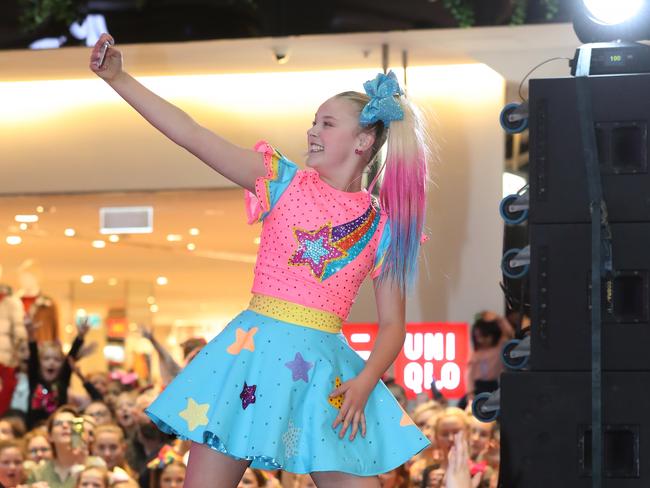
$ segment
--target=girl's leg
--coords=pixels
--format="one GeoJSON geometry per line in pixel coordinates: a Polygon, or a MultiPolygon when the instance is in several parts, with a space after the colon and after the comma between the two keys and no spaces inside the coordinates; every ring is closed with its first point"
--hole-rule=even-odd
{"type": "Polygon", "coordinates": [[[310,473],[318,488],[338,488],[342,487],[349,488],[379,488],[380,486],[379,480],[377,476],[363,477],[340,472],[330,471],[332,472],[316,472],[310,473]]]}
{"type": "Polygon", "coordinates": [[[186,476],[184,484],[184,488],[203,488],[207,487],[232,488],[238,487],[237,486],[250,462],[242,460],[238,460],[216,451],[204,445],[196,443],[192,443],[190,451],[186,476]]]}

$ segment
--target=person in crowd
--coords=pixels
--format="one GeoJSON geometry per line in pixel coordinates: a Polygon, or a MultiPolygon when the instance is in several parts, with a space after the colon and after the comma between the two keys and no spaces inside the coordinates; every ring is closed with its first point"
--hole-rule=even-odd
{"type": "Polygon", "coordinates": [[[427,422],[429,418],[434,417],[444,409],[437,401],[431,400],[426,402],[419,405],[412,411],[411,416],[414,422],[419,429],[423,429],[427,422]]]}
{"type": "Polygon", "coordinates": [[[88,441],[87,432],[80,427],[84,422],[75,409],[69,405],[62,405],[49,418],[47,424],[47,431],[52,446],[53,454],[52,459],[43,460],[33,469],[28,477],[28,483],[47,482],[50,488],[72,488],[76,485],[78,473],[88,461],[88,441]]]}
{"type": "Polygon", "coordinates": [[[34,464],[32,466],[39,464],[43,460],[47,460],[52,459],[53,455],[52,447],[48,439],[48,434],[45,428],[40,427],[28,432],[23,438],[24,452],[26,462],[29,461],[34,464]]]}
{"type": "Polygon", "coordinates": [[[23,467],[24,455],[19,442],[13,439],[0,440],[0,486],[7,488],[13,488],[24,482],[24,472],[23,467]]]}
{"type": "Polygon", "coordinates": [[[411,465],[409,469],[409,475],[411,482],[411,486],[420,486],[424,480],[426,483],[426,479],[424,472],[430,465],[439,465],[442,461],[442,453],[438,447],[438,442],[436,438],[436,425],[438,422],[438,417],[444,410],[436,410],[436,413],[428,417],[422,429],[422,431],[429,441],[429,446],[420,453],[411,465]]]}
{"type": "Polygon", "coordinates": [[[91,448],[91,453],[95,456],[101,457],[104,461],[109,471],[115,476],[120,475],[121,479],[137,480],[138,476],[136,472],[129,466],[126,460],[126,452],[127,446],[122,428],[115,424],[103,424],[96,427],[94,434],[94,441],[91,448]]]}
{"type": "Polygon", "coordinates": [[[108,470],[102,467],[96,466],[90,466],[83,469],[79,474],[75,488],[109,488],[112,484],[110,479],[108,470]]]}
{"type": "MultiPolygon", "coordinates": [[[[145,417],[140,419],[138,423],[138,429],[137,440],[142,446],[145,460],[144,464],[144,468],[140,469],[138,477],[141,488],[149,488],[152,471],[149,465],[159,458],[161,452],[174,453],[178,456],[181,456],[174,451],[171,444],[174,440],[174,437],[159,430],[156,426],[150,419],[145,417]]],[[[134,469],[138,468],[134,465],[134,469]]]]}
{"type": "MultiPolygon", "coordinates": [[[[32,428],[44,421],[60,406],[67,403],[69,386],[72,372],[70,365],[64,356],[60,345],[56,342],[44,342],[39,346],[36,341],[36,332],[38,325],[26,317],[25,324],[28,333],[30,354],[29,358],[28,373],[30,390],[27,417],[28,428],[32,428]]],[[[89,322],[85,320],[78,326],[78,334],[73,343],[67,357],[75,358],[83,344],[85,336],[89,329],[89,322]]]]}
{"type": "Polygon", "coordinates": [[[193,121],[187,114],[147,89],[122,69],[122,56],[109,35],[103,33],[91,54],[90,68],[161,132],[194,154],[217,171],[245,189],[249,221],[264,222],[252,304],[211,341],[162,392],[146,412],[161,429],[192,440],[186,484],[190,488],[215,484],[233,488],[250,464],[242,458],[254,457],[252,467],[273,468],[264,459],[281,459],[283,469],[290,471],[309,464],[316,483],[358,487],[377,486],[376,473],[403,463],[429,444],[380,380],[401,349],[405,332],[405,295],[415,281],[426,203],[428,152],[420,114],[401,89],[394,73],[382,74],[364,84],[366,93],[344,92],[325,101],[316,112],[313,126],[307,131],[309,170],[301,170],[268,143],[261,141],[252,151],[239,148],[193,121]],[[337,335],[363,280],[370,274],[374,280],[380,326],[374,349],[365,362],[337,335]],[[387,154],[379,204],[362,186],[363,171],[373,163],[387,141],[387,154]],[[300,448],[302,437],[323,440],[311,443],[314,451],[300,448]],[[102,49],[107,51],[103,63],[99,63],[102,49]],[[254,418],[260,428],[250,428],[254,418]]]}
{"type": "Polygon", "coordinates": [[[27,431],[26,416],[25,412],[18,410],[13,409],[9,409],[4,413],[0,419],[5,422],[9,424],[13,434],[14,438],[18,439],[23,438],[27,431]]]}
{"type": "Polygon", "coordinates": [[[409,473],[405,465],[402,465],[386,473],[378,475],[381,488],[410,488],[409,473]]]}
{"type": "Polygon", "coordinates": [[[115,419],[112,412],[107,404],[102,401],[93,401],[87,405],[83,412],[84,414],[89,416],[94,419],[96,426],[113,423],[115,419]]]}
{"type": "MultiPolygon", "coordinates": [[[[169,445],[164,445],[158,452],[156,456],[147,465],[149,472],[147,484],[147,488],[181,488],[184,483],[186,471],[186,467],[182,460],[181,456],[169,445]]],[[[140,486],[144,486],[141,478],[140,486]]]]}
{"type": "Polygon", "coordinates": [[[261,471],[253,468],[248,467],[245,471],[242,478],[236,488],[261,488],[266,487],[267,480],[266,479],[261,471]]]}
{"type": "Polygon", "coordinates": [[[440,451],[441,457],[440,463],[445,469],[448,461],[448,455],[449,451],[454,444],[455,437],[460,431],[463,435],[462,437],[467,443],[469,424],[468,416],[464,411],[456,407],[447,407],[438,417],[435,424],[435,438],[437,447],[440,451]]]}
{"type": "Polygon", "coordinates": [[[501,358],[501,352],[504,344],[515,336],[513,328],[504,317],[499,316],[495,313],[486,311],[479,314],[471,328],[471,338],[473,350],[468,363],[466,382],[469,394],[458,404],[459,408],[464,408],[471,399],[479,393],[495,391],[498,387],[500,374],[503,370],[503,364],[501,358]]]}
{"type": "Polygon", "coordinates": [[[9,440],[16,439],[16,435],[13,428],[11,423],[5,419],[0,419],[0,440],[9,440]]]}
{"type": "Polygon", "coordinates": [[[440,464],[436,463],[430,465],[425,468],[422,474],[422,479],[419,486],[422,488],[442,488],[445,474],[445,470],[440,464]]]}
{"type": "Polygon", "coordinates": [[[406,394],[406,392],[403,387],[396,383],[394,379],[388,379],[385,384],[403,409],[404,411],[408,411],[408,400],[406,394]]]}
{"type": "Polygon", "coordinates": [[[29,355],[28,343],[26,338],[22,338],[17,341],[14,349],[12,350],[11,359],[8,364],[0,364],[0,379],[2,386],[0,390],[0,414],[4,415],[8,411],[18,410],[27,413],[29,389],[27,373],[27,367],[29,355]]]}

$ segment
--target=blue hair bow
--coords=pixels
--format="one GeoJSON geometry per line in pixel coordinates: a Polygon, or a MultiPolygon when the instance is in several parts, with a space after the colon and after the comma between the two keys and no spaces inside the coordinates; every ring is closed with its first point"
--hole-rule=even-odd
{"type": "Polygon", "coordinates": [[[364,126],[370,125],[381,119],[386,127],[393,120],[402,120],[404,116],[403,111],[398,101],[394,96],[403,94],[394,72],[390,71],[387,75],[380,73],[375,78],[364,83],[364,87],[366,94],[370,97],[370,101],[364,107],[360,115],[360,124],[364,126]]]}

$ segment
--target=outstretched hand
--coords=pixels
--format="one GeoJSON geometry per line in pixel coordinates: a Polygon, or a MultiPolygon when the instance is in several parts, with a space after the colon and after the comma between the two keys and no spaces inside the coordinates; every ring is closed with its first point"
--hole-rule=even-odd
{"type": "Polygon", "coordinates": [[[122,53],[114,47],[115,43],[113,37],[106,33],[103,33],[93,48],[90,58],[89,68],[96,74],[103,79],[107,80],[111,80],[122,71],[122,53]],[[103,64],[99,66],[102,48],[105,43],[108,43],[108,46],[103,64]]]}
{"type": "Polygon", "coordinates": [[[366,436],[366,423],[364,409],[369,396],[375,384],[362,376],[358,376],[343,383],[329,394],[330,399],[344,394],[344,400],[341,408],[332,426],[335,430],[342,423],[338,438],[343,438],[348,428],[351,427],[349,439],[353,441],[360,427],[362,437],[366,436]]]}
{"type": "Polygon", "coordinates": [[[472,482],[468,462],[469,458],[468,453],[468,448],[464,433],[461,431],[454,435],[454,443],[449,451],[448,458],[448,464],[445,476],[445,488],[472,488],[472,482]]]}

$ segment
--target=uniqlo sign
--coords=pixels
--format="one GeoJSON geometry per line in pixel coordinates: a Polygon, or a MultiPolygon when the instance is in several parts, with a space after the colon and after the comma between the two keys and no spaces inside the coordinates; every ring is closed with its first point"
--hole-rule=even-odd
{"type": "MultiPolygon", "coordinates": [[[[469,353],[468,323],[414,323],[406,325],[406,335],[403,347],[394,363],[394,374],[396,382],[406,389],[407,397],[411,399],[424,392],[430,395],[431,385],[434,381],[437,389],[448,399],[459,399],[466,393],[465,378],[469,353]]],[[[369,357],[375,342],[378,328],[377,324],[352,323],[343,325],[343,333],[351,346],[364,360],[369,357]]]]}

